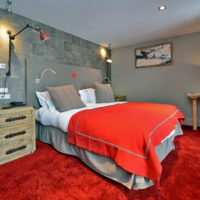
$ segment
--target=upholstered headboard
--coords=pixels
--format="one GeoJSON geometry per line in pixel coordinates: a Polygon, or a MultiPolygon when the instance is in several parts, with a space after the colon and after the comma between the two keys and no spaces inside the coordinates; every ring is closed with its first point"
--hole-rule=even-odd
{"type": "Polygon", "coordinates": [[[95,82],[100,82],[102,77],[102,75],[101,70],[91,68],[75,66],[70,65],[66,64],[61,64],[49,62],[45,60],[37,60],[37,62],[31,58],[26,60],[25,72],[26,74],[26,95],[25,93],[26,102],[28,105],[32,105],[36,108],[38,108],[39,104],[35,94],[36,91],[46,91],[48,86],[59,86],[63,85],[72,84],[76,87],[77,91],[79,89],[90,87],[94,87],[93,86],[95,82]],[[47,71],[44,75],[40,83],[41,84],[36,84],[36,80],[34,79],[40,78],[42,73],[45,68],[50,68],[56,72],[56,75],[51,72],[47,71]],[[77,77],[72,77],[72,76],[75,72],[76,76],[77,77]]]}

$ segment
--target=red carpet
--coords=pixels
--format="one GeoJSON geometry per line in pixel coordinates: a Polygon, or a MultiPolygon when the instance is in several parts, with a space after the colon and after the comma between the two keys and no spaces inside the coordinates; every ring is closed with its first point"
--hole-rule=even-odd
{"type": "Polygon", "coordinates": [[[191,128],[185,127],[184,129],[184,135],[176,138],[175,142],[176,146],[176,150],[170,153],[163,163],[163,174],[161,180],[160,188],[153,186],[144,190],[132,191],[117,183],[109,180],[97,174],[88,168],[80,161],[74,157],[61,154],[56,151],[49,145],[39,142],[37,144],[37,152],[6,164],[0,166],[0,200],[111,200],[109,199],[118,200],[192,200],[199,199],[200,195],[200,131],[196,132],[191,131],[191,128]]]}

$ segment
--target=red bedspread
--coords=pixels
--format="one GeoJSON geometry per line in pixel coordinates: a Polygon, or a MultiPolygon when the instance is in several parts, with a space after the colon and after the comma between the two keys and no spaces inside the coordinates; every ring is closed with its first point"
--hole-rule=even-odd
{"type": "Polygon", "coordinates": [[[71,118],[68,129],[68,142],[76,145],[77,146],[110,158],[112,159],[120,166],[124,169],[132,173],[149,178],[155,182],[159,181],[162,169],[161,165],[156,154],[154,147],[160,144],[163,139],[174,129],[179,119],[181,124],[185,116],[173,105],[146,103],[136,103],[127,103],[108,106],[78,112],[71,118]]]}

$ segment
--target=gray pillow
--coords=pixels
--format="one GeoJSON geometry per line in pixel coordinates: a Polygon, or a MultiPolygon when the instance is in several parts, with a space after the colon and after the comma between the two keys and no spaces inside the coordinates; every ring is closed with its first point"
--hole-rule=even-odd
{"type": "Polygon", "coordinates": [[[103,103],[114,102],[114,98],[112,89],[110,84],[95,84],[96,91],[95,89],[96,95],[97,103],[103,103]]]}
{"type": "Polygon", "coordinates": [[[63,85],[65,86],[52,87],[48,87],[48,90],[55,104],[58,111],[63,112],[72,109],[85,107],[85,105],[81,100],[76,91],[73,85],[63,85]]]}

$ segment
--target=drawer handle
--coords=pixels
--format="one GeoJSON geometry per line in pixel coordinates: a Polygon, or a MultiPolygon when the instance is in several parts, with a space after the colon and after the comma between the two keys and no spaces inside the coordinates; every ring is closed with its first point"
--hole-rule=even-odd
{"type": "Polygon", "coordinates": [[[26,131],[19,131],[21,132],[13,133],[9,134],[5,136],[6,139],[14,137],[20,135],[26,134],[26,131]]]}
{"type": "Polygon", "coordinates": [[[17,151],[22,150],[28,147],[25,145],[19,147],[6,151],[6,155],[11,154],[17,151]]]}
{"type": "Polygon", "coordinates": [[[18,117],[8,118],[4,121],[6,122],[10,122],[18,120],[23,120],[27,118],[26,116],[20,116],[18,117]]]}

